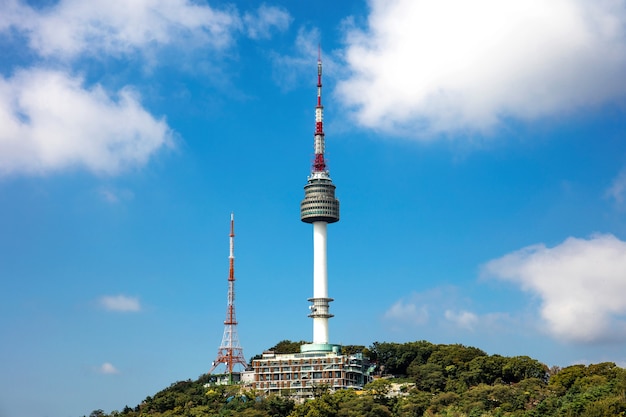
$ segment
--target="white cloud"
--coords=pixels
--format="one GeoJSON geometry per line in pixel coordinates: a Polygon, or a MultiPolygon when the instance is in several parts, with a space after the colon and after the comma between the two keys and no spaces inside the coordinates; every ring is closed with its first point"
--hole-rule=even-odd
{"type": "Polygon", "coordinates": [[[282,8],[261,5],[255,12],[248,12],[242,17],[234,7],[216,8],[188,0],[147,0],[130,2],[123,0],[61,0],[53,6],[43,9],[32,8],[16,0],[8,0],[0,9],[0,31],[13,27],[27,34],[30,47],[42,56],[69,59],[85,54],[97,55],[103,53],[111,55],[125,54],[158,46],[174,45],[181,48],[224,49],[232,45],[237,34],[244,31],[253,39],[269,38],[273,29],[284,31],[289,25],[292,17],[282,8]]]}
{"type": "Polygon", "coordinates": [[[118,374],[119,370],[113,365],[110,363],[106,362],[97,368],[97,372],[103,374],[111,375],[112,374],[118,374]]]}
{"type": "Polygon", "coordinates": [[[273,53],[271,57],[273,62],[273,74],[275,81],[282,89],[287,90],[291,89],[300,84],[308,86],[317,81],[317,67],[312,67],[312,62],[315,62],[320,54],[323,62],[324,80],[325,89],[324,94],[330,93],[328,86],[330,80],[336,77],[341,70],[342,66],[331,51],[324,51],[320,31],[316,28],[310,28],[301,27],[298,31],[294,44],[293,53],[289,54],[283,54],[273,53]]]}
{"type": "Polygon", "coordinates": [[[217,10],[205,5],[196,4],[188,0],[150,0],[129,2],[122,0],[92,0],[88,2],[80,0],[61,0],[53,6],[43,9],[34,9],[15,0],[9,0],[0,10],[5,12],[5,18],[0,20],[0,30],[11,26],[28,34],[30,47],[43,56],[59,58],[71,58],[84,53],[98,54],[103,52],[112,55],[131,52],[156,45],[184,45],[189,44],[215,48],[223,48],[231,44],[233,32],[240,29],[241,21],[235,10],[217,10]]]}
{"type": "Polygon", "coordinates": [[[487,131],[509,117],[527,120],[568,112],[624,96],[626,89],[626,11],[621,0],[509,0],[370,0],[371,9],[366,28],[351,27],[346,32],[345,58],[350,74],[336,89],[343,102],[354,111],[355,118],[362,126],[422,138],[431,138],[434,133],[452,133],[460,130],[487,131]]]}
{"type": "MultiPolygon", "coordinates": [[[[157,150],[173,145],[173,133],[164,120],[156,118],[143,108],[136,92],[128,86],[112,94],[99,85],[85,86],[82,78],[62,71],[32,67],[28,69],[13,69],[13,75],[7,78],[0,75],[0,176],[14,174],[44,174],[70,168],[83,168],[98,174],[114,175],[130,168],[144,165],[157,150]]],[[[70,61],[89,56],[103,57],[143,53],[143,63],[154,61],[154,50],[168,46],[181,50],[223,50],[232,45],[235,36],[247,29],[249,36],[256,38],[268,37],[273,30],[285,30],[292,19],[284,9],[262,5],[256,11],[245,15],[249,25],[244,29],[243,19],[234,7],[228,6],[218,9],[189,0],[145,0],[128,2],[120,0],[60,0],[48,6],[32,7],[20,0],[0,1],[0,36],[19,32],[28,46],[47,61],[51,67],[70,67],[79,61],[70,61]]],[[[120,196],[106,190],[100,194],[108,201],[116,201],[120,196]]]]}
{"type": "Polygon", "coordinates": [[[18,27],[25,24],[27,22],[20,22],[20,20],[25,19],[29,20],[34,18],[34,11],[20,2],[19,0],[4,0],[0,5],[0,32],[6,31],[12,27],[18,27]]]}
{"type": "MultiPolygon", "coordinates": [[[[304,28],[299,28],[295,42],[294,49],[295,53],[291,55],[285,55],[273,54],[273,73],[276,83],[282,88],[286,90],[292,88],[301,81],[306,79],[310,85],[311,80],[315,80],[316,72],[311,71],[311,64],[317,57],[319,52],[320,38],[319,30],[315,29],[308,30],[304,28]]],[[[324,57],[324,68],[327,68],[327,59],[324,57]]]]}
{"type": "Polygon", "coordinates": [[[404,322],[416,325],[424,324],[428,322],[429,316],[427,305],[421,305],[413,301],[399,300],[390,307],[384,314],[384,319],[388,320],[404,322]]]}
{"type": "Polygon", "coordinates": [[[172,132],[164,120],[157,120],[142,107],[136,94],[131,88],[123,88],[112,98],[99,84],[87,89],[83,87],[83,80],[61,72],[39,69],[21,70],[8,80],[0,76],[0,175],[16,173],[40,174],[78,166],[100,174],[115,174],[125,169],[145,164],[150,156],[163,147],[172,145],[172,132]]]}
{"type": "Polygon", "coordinates": [[[127,312],[137,312],[141,310],[141,306],[138,297],[131,297],[123,295],[118,295],[114,296],[104,296],[99,299],[99,304],[108,311],[127,312]]]}
{"type": "MultiPolygon", "coordinates": [[[[444,318],[450,320],[456,313],[451,312],[460,305],[466,303],[466,299],[460,299],[459,288],[451,286],[436,287],[423,292],[414,292],[403,297],[394,303],[383,315],[383,319],[398,324],[418,325],[419,326],[428,324],[432,320],[438,323],[444,318]]],[[[453,320],[457,325],[459,320],[453,320]]],[[[458,313],[460,317],[464,313],[458,313]]]]}
{"type": "Polygon", "coordinates": [[[606,194],[620,204],[624,203],[626,196],[626,169],[623,169],[617,176],[613,181],[610,187],[607,189],[606,194]]]}
{"type": "Polygon", "coordinates": [[[473,330],[474,326],[479,322],[479,317],[474,313],[467,311],[460,311],[456,312],[452,310],[445,310],[444,317],[459,327],[469,330],[473,330]]]}
{"type": "Polygon", "coordinates": [[[549,248],[542,244],[530,246],[489,262],[484,267],[483,273],[488,276],[516,283],[523,289],[539,297],[541,301],[540,314],[550,335],[558,339],[573,342],[599,343],[609,341],[626,341],[626,259],[626,243],[609,234],[593,236],[589,239],[569,238],[559,245],[549,248]]]}
{"type": "Polygon", "coordinates": [[[255,13],[248,12],[244,14],[243,21],[245,25],[245,29],[249,37],[253,39],[265,39],[269,38],[271,34],[271,30],[275,28],[280,31],[286,30],[289,26],[292,20],[292,18],[286,10],[278,7],[272,7],[262,4],[255,13]]]}

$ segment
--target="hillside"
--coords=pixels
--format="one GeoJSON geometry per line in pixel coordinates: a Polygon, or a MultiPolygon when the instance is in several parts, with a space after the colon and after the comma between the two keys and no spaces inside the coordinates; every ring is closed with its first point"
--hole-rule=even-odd
{"type": "MultiPolygon", "coordinates": [[[[243,416],[260,417],[292,417],[431,416],[479,417],[566,416],[626,416],[626,370],[611,363],[570,366],[562,369],[549,367],[527,356],[508,357],[487,354],[478,348],[459,345],[436,345],[426,341],[402,343],[375,343],[368,348],[351,346],[347,348],[351,351],[360,350],[377,364],[377,378],[366,386],[363,392],[345,391],[330,393],[321,386],[315,398],[298,405],[286,397],[264,397],[255,392],[243,390],[235,386],[206,386],[211,376],[205,375],[194,381],[180,381],[146,399],[140,404],[107,414],[100,410],[93,411],[89,417],[243,416]]],[[[298,343],[283,341],[274,347],[293,347],[298,343]]]]}

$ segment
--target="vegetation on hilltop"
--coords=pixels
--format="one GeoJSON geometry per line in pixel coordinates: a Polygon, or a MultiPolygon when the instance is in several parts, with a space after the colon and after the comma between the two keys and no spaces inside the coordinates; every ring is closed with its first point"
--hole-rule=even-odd
{"type": "MultiPolygon", "coordinates": [[[[211,377],[204,375],[197,380],[177,382],[134,407],[106,414],[101,410],[95,410],[90,417],[241,416],[264,417],[401,417],[409,416],[445,417],[577,417],[603,417],[626,416],[626,370],[610,362],[548,369],[545,365],[527,356],[505,357],[498,355],[488,355],[480,349],[458,345],[437,345],[424,341],[406,343],[375,343],[368,348],[361,346],[351,346],[348,351],[365,353],[377,366],[378,377],[366,386],[363,392],[343,391],[330,393],[320,389],[315,399],[297,405],[288,398],[273,396],[263,397],[257,392],[243,390],[236,386],[205,386],[211,377]]],[[[280,341],[277,346],[288,349],[303,342],[280,341]]]]}
{"type": "MultiPolygon", "coordinates": [[[[282,340],[272,347],[265,351],[271,351],[278,354],[299,353],[301,345],[308,343],[308,342],[302,340],[297,342],[292,341],[288,340],[282,340]]],[[[250,359],[250,363],[253,360],[262,358],[262,354],[257,354],[250,359]]]]}

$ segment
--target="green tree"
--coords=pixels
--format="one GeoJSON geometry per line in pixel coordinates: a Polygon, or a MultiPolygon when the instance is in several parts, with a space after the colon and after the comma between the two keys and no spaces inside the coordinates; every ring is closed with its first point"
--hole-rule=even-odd
{"type": "Polygon", "coordinates": [[[546,380],[548,376],[548,370],[547,366],[534,359],[527,356],[516,356],[518,357],[509,358],[505,361],[502,370],[502,379],[508,383],[516,383],[527,378],[537,378],[542,380],[546,380]]]}
{"type": "Polygon", "coordinates": [[[370,358],[376,361],[380,371],[385,374],[398,375],[408,375],[408,368],[415,360],[418,365],[426,362],[436,346],[426,341],[419,341],[401,344],[395,343],[383,343],[375,342],[370,348],[371,353],[370,358]]]}
{"type": "Polygon", "coordinates": [[[274,395],[271,395],[263,400],[263,406],[270,416],[275,417],[285,417],[290,414],[293,410],[295,406],[294,401],[288,398],[278,396],[274,395]]]}
{"type": "Polygon", "coordinates": [[[549,384],[555,386],[564,388],[566,390],[570,388],[576,381],[576,380],[585,376],[586,372],[584,365],[574,365],[562,369],[555,374],[551,376],[549,380],[549,384]]]}
{"type": "Polygon", "coordinates": [[[417,390],[412,390],[408,396],[400,398],[396,403],[393,411],[395,416],[402,417],[406,417],[423,416],[430,405],[433,394],[417,390]]]}
{"type": "Polygon", "coordinates": [[[289,417],[336,417],[337,413],[338,405],[330,394],[325,394],[320,397],[310,400],[296,406],[294,410],[289,415],[289,417]]]}
{"type": "Polygon", "coordinates": [[[619,372],[620,368],[617,367],[615,363],[611,362],[604,362],[597,364],[592,364],[588,365],[586,372],[587,375],[601,375],[611,379],[615,378],[619,372]]]}
{"type": "Polygon", "coordinates": [[[361,345],[345,345],[347,346],[342,346],[341,353],[344,355],[353,355],[357,353],[364,353],[364,351],[369,352],[365,346],[361,345]]]}
{"type": "Polygon", "coordinates": [[[459,344],[455,344],[451,345],[439,345],[435,351],[430,356],[427,362],[439,365],[445,368],[451,366],[455,366],[456,369],[463,368],[473,359],[480,356],[486,356],[486,352],[474,347],[469,347],[459,344]]]}
{"type": "Polygon", "coordinates": [[[467,385],[468,387],[477,385],[481,383],[492,384],[502,381],[503,373],[503,368],[507,358],[497,355],[490,356],[478,356],[472,359],[467,365],[466,370],[460,373],[459,378],[463,380],[467,385]]]}
{"type": "Polygon", "coordinates": [[[437,415],[437,414],[450,406],[458,403],[460,399],[459,395],[453,392],[444,392],[436,395],[432,397],[431,403],[427,411],[427,415],[437,415]]]}
{"type": "Polygon", "coordinates": [[[238,417],[272,417],[272,415],[267,412],[267,411],[254,408],[247,408],[239,411],[237,411],[235,415],[238,417]]]}
{"type": "Polygon", "coordinates": [[[442,391],[445,387],[446,383],[446,378],[444,374],[444,369],[439,365],[430,363],[418,366],[414,370],[414,378],[417,388],[420,390],[434,393],[442,391]]]}
{"type": "Polygon", "coordinates": [[[607,417],[622,416],[626,415],[626,401],[618,396],[606,396],[590,403],[585,407],[583,415],[586,417],[607,417]]]}
{"type": "Polygon", "coordinates": [[[338,405],[337,417],[390,417],[393,415],[386,405],[380,403],[374,400],[372,396],[364,395],[366,396],[353,396],[337,403],[338,405]]]}
{"type": "Polygon", "coordinates": [[[369,383],[364,386],[364,390],[373,397],[375,401],[379,403],[386,404],[386,400],[392,387],[392,382],[387,379],[379,378],[369,383]]]}
{"type": "Polygon", "coordinates": [[[298,342],[287,340],[282,340],[268,350],[273,351],[280,354],[291,353],[300,353],[300,349],[301,345],[306,344],[306,341],[298,341],[298,342]]]}

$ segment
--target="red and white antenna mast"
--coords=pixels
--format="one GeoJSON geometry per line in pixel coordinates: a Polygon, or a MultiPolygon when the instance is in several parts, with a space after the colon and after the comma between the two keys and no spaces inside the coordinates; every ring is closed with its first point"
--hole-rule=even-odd
{"type": "Polygon", "coordinates": [[[229,268],[228,287],[228,293],[226,317],[223,338],[217,356],[208,373],[210,374],[221,364],[225,364],[227,373],[231,376],[235,365],[240,364],[244,369],[248,366],[243,355],[243,350],[240,345],[237,333],[237,322],[235,312],[235,290],[234,285],[235,281],[234,268],[234,214],[231,213],[230,242],[229,268]]]}
{"type": "Polygon", "coordinates": [[[315,119],[316,129],[315,127],[314,141],[315,157],[313,165],[313,172],[322,172],[326,171],[326,164],[324,159],[325,145],[324,141],[323,118],[322,91],[322,72],[321,49],[321,45],[318,49],[318,60],[317,64],[318,70],[317,93],[317,104],[315,110],[315,119]]]}

